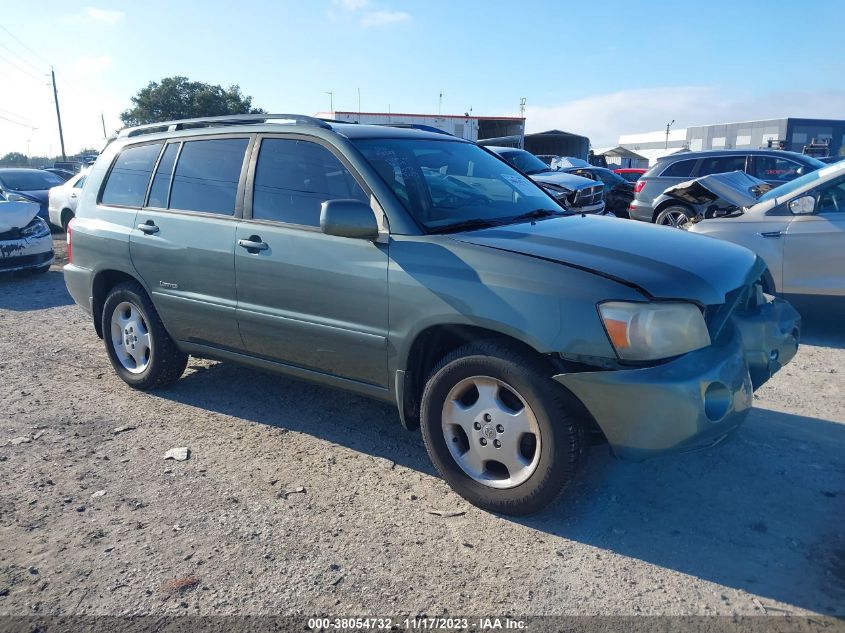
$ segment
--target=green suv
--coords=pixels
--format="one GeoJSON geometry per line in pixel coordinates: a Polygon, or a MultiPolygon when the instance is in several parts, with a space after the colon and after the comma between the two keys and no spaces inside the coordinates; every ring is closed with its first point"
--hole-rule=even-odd
{"type": "Polygon", "coordinates": [[[156,124],[123,130],[102,154],[90,173],[69,232],[65,281],[72,296],[91,316],[117,374],[133,388],[151,389],[172,383],[183,373],[189,355],[236,362],[350,390],[397,404],[400,420],[409,430],[420,427],[432,462],[457,492],[479,507],[507,514],[529,514],[549,503],[573,478],[590,444],[605,441],[619,457],[638,460],[663,452],[690,450],[717,442],[741,423],[752,404],[752,392],[795,355],[801,320],[789,304],[761,292],[762,260],[740,246],[661,227],[567,212],[530,179],[481,146],[448,135],[415,129],[336,123],[295,115],[247,115],[156,124]]]}

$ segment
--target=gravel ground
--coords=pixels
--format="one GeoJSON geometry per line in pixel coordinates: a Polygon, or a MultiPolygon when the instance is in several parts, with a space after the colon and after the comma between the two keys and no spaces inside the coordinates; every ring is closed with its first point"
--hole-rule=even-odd
{"type": "Polygon", "coordinates": [[[193,359],[182,381],[156,393],[133,392],[116,377],[86,315],[67,296],[60,270],[63,248],[58,235],[59,261],[47,275],[0,280],[0,614],[443,614],[798,614],[845,615],[845,327],[808,325],[807,340],[792,363],[757,393],[754,410],[743,427],[727,442],[706,451],[631,464],[614,461],[606,447],[596,447],[575,487],[545,512],[520,521],[492,515],[468,505],[434,474],[417,433],[404,432],[392,407],[348,394],[229,364],[193,359]],[[172,447],[190,447],[188,461],[163,460],[172,447]]]}

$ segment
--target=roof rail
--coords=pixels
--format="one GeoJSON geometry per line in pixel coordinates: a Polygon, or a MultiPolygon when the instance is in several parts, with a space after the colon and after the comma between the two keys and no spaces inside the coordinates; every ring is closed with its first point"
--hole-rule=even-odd
{"type": "Polygon", "coordinates": [[[122,138],[162,132],[199,128],[238,125],[260,124],[275,121],[291,121],[295,124],[312,125],[326,129],[332,129],[329,124],[317,118],[298,114],[262,114],[227,115],[223,116],[194,118],[154,123],[124,128],[118,134],[118,138],[122,138]]]}
{"type": "Polygon", "coordinates": [[[423,124],[405,123],[398,123],[376,123],[375,125],[379,126],[399,128],[409,129],[413,129],[451,136],[455,136],[454,135],[439,128],[423,124]]]}

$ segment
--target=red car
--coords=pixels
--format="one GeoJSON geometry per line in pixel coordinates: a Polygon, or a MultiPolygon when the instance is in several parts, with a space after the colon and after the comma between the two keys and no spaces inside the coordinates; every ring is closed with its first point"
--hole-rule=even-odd
{"type": "Polygon", "coordinates": [[[641,168],[620,168],[613,171],[618,174],[630,182],[635,182],[648,170],[641,168]]]}

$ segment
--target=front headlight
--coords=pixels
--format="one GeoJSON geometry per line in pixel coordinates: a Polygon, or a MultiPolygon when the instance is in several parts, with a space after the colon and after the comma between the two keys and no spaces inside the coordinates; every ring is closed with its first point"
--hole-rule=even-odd
{"type": "Polygon", "coordinates": [[[27,237],[31,238],[38,237],[44,237],[50,235],[50,231],[49,226],[42,218],[36,217],[25,227],[19,232],[22,237],[27,237]]]}
{"type": "Polygon", "coordinates": [[[598,308],[608,336],[619,358],[623,360],[642,361],[664,359],[709,346],[711,341],[701,310],[695,304],[678,302],[653,303],[611,302],[599,304],[598,308]]]}

